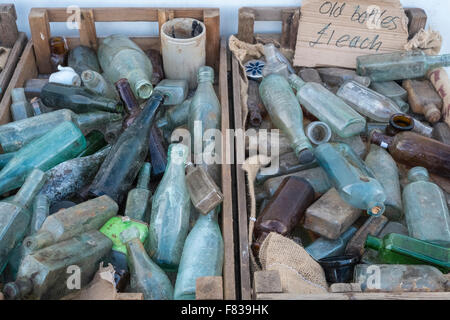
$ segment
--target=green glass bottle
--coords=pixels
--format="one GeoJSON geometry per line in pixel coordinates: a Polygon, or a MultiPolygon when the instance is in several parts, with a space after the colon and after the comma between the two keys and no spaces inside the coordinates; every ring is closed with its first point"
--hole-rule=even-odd
{"type": "Polygon", "coordinates": [[[129,191],[126,203],[125,212],[124,214],[132,219],[144,221],[146,215],[150,208],[150,202],[151,192],[148,186],[150,180],[151,168],[151,164],[146,162],[141,168],[138,175],[137,187],[129,191]]]}
{"type": "Polygon", "coordinates": [[[25,145],[49,132],[62,122],[67,121],[73,122],[84,134],[88,134],[91,130],[99,130],[103,132],[108,124],[112,122],[116,122],[121,120],[122,116],[116,113],[102,112],[101,111],[81,114],[79,115],[68,109],[62,109],[18,121],[8,123],[0,126],[0,148],[6,153],[17,151],[25,145]]]}
{"type": "Polygon", "coordinates": [[[32,108],[30,104],[25,97],[25,93],[24,88],[16,88],[12,90],[11,95],[12,102],[10,108],[13,121],[16,121],[32,117],[34,116],[32,108]]]}
{"type": "Polygon", "coordinates": [[[185,179],[185,164],[188,154],[188,147],[182,144],[171,144],[169,147],[168,165],[163,177],[153,197],[149,234],[148,251],[153,260],[166,271],[176,271],[178,267],[189,226],[190,208],[190,200],[185,179]]]}
{"type": "Polygon", "coordinates": [[[97,58],[97,54],[92,48],[84,46],[77,46],[69,51],[68,60],[68,66],[74,69],[80,77],[84,70],[91,70],[100,73],[100,67],[97,58]]]}
{"type": "Polygon", "coordinates": [[[312,162],[314,160],[313,149],[308,139],[305,135],[303,127],[303,114],[300,105],[289,84],[286,78],[277,74],[271,74],[263,78],[259,88],[261,98],[275,126],[281,130],[288,137],[295,152],[298,157],[301,164],[312,162]]]}
{"type": "Polygon", "coordinates": [[[76,157],[86,146],[86,142],[85,138],[77,126],[70,122],[65,121],[49,132],[21,149],[16,154],[0,172],[0,194],[14,189],[21,186],[28,174],[35,168],[45,171],[50,169],[62,162],[76,157]]]}
{"type": "Polygon", "coordinates": [[[380,258],[383,263],[392,264],[430,265],[439,269],[444,273],[450,273],[450,248],[443,247],[435,244],[403,235],[393,233],[387,235],[382,239],[368,235],[365,245],[365,247],[378,251],[378,258],[380,258]]]}
{"type": "Polygon", "coordinates": [[[306,83],[300,78],[294,74],[289,76],[289,83],[297,92],[297,98],[304,107],[317,118],[329,125],[333,131],[341,137],[345,138],[359,134],[364,130],[366,123],[365,119],[354,110],[341,99],[328,90],[321,84],[310,82],[306,83]]]}
{"type": "Polygon", "coordinates": [[[26,233],[31,219],[30,207],[36,194],[37,194],[44,183],[46,178],[45,174],[42,170],[34,169],[28,176],[22,187],[12,200],[0,202],[0,273],[2,272],[8,261],[12,250],[19,245],[26,233]]]}
{"type": "Polygon", "coordinates": [[[101,66],[104,72],[105,77],[113,84],[122,78],[126,78],[129,82],[135,96],[141,99],[148,99],[151,95],[153,91],[153,87],[151,83],[152,70],[153,70],[151,62],[139,46],[126,36],[115,34],[104,38],[98,49],[98,58],[101,66]]]}
{"type": "Polygon", "coordinates": [[[51,83],[47,83],[43,88],[40,95],[41,100],[47,107],[55,109],[69,109],[77,113],[82,113],[98,111],[103,111],[107,112],[120,113],[123,109],[122,104],[113,99],[107,98],[96,93],[84,87],[64,85],[65,84],[51,83]]]}
{"type": "Polygon", "coordinates": [[[221,231],[217,221],[217,216],[219,211],[217,208],[205,215],[200,215],[186,239],[181,258],[174,290],[174,298],[178,300],[185,299],[195,300],[196,284],[196,278],[210,276],[222,276],[222,270],[224,255],[224,246],[221,231]]]}
{"type": "Polygon", "coordinates": [[[94,154],[103,148],[107,145],[107,143],[104,138],[104,136],[100,131],[94,130],[85,136],[86,140],[86,149],[81,152],[77,157],[78,158],[82,157],[86,157],[94,154]]]}
{"type": "Polygon", "coordinates": [[[427,72],[436,68],[445,67],[450,67],[450,54],[435,56],[428,56],[423,50],[416,50],[414,51],[405,51],[389,53],[370,55],[361,56],[357,58],[357,73],[360,75],[368,76],[375,82],[408,79],[418,78],[426,76],[427,72]]]}

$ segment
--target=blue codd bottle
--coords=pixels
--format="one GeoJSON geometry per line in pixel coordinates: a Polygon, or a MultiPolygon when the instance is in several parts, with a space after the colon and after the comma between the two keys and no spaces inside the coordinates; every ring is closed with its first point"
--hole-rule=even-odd
{"type": "Polygon", "coordinates": [[[196,223],[186,239],[182,254],[175,285],[174,299],[195,299],[196,281],[197,278],[208,276],[221,276],[223,263],[224,250],[224,246],[220,228],[217,221],[218,210],[216,208],[206,215],[200,215],[196,223]]]}
{"type": "Polygon", "coordinates": [[[150,224],[149,228],[148,249],[149,254],[152,259],[166,271],[176,271],[178,267],[180,260],[189,225],[190,207],[190,200],[188,191],[185,180],[185,164],[188,154],[188,147],[182,144],[170,144],[168,154],[168,165],[163,177],[153,197],[150,224]]]}
{"type": "Polygon", "coordinates": [[[383,188],[374,175],[348,145],[341,143],[327,143],[319,146],[315,149],[315,153],[318,163],[326,172],[332,183],[337,190],[344,201],[357,208],[366,210],[369,215],[379,216],[384,213],[386,196],[383,188]]]}

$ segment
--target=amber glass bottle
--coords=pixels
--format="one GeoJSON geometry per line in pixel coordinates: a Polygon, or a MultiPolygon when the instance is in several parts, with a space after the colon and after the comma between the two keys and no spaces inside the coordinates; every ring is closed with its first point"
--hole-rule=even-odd
{"type": "Polygon", "coordinates": [[[58,71],[57,67],[59,66],[57,65],[66,66],[67,64],[68,49],[64,38],[62,37],[51,37],[50,40],[51,53],[50,60],[52,68],[52,72],[54,72],[58,71]]]}

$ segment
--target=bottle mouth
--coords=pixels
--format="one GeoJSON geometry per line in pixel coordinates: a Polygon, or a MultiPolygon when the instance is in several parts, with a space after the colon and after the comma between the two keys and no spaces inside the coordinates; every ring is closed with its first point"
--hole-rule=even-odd
{"type": "Polygon", "coordinates": [[[385,206],[384,204],[380,202],[381,203],[375,203],[374,205],[370,205],[367,211],[368,214],[372,216],[378,217],[382,215],[383,214],[385,210],[385,206]]]}
{"type": "Polygon", "coordinates": [[[207,81],[214,82],[214,71],[211,67],[207,66],[203,66],[199,68],[197,78],[198,82],[203,82],[207,81]]]}
{"type": "Polygon", "coordinates": [[[139,98],[143,99],[147,99],[152,95],[153,91],[153,87],[150,82],[145,81],[141,81],[143,82],[138,82],[136,85],[136,91],[139,98]]]}
{"type": "Polygon", "coordinates": [[[414,119],[411,117],[405,114],[395,114],[390,118],[389,123],[392,127],[400,131],[411,131],[414,127],[414,119]]]}
{"type": "Polygon", "coordinates": [[[326,123],[317,121],[309,124],[306,129],[306,134],[309,139],[313,144],[317,145],[322,144],[328,142],[331,138],[332,133],[330,128],[326,123]]]}

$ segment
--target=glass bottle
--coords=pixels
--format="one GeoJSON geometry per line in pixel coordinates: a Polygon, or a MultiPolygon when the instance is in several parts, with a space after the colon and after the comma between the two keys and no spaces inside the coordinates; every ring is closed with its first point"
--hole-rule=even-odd
{"type": "Polygon", "coordinates": [[[329,142],[332,136],[332,132],[330,127],[324,122],[319,121],[316,121],[312,122],[307,126],[305,131],[306,135],[313,144],[318,145],[320,144],[329,142]]]}
{"type": "Polygon", "coordinates": [[[144,221],[147,211],[150,210],[150,202],[151,192],[148,186],[150,180],[151,168],[151,163],[145,162],[139,171],[136,188],[129,191],[126,202],[125,212],[124,214],[134,220],[144,221]]]}
{"type": "Polygon", "coordinates": [[[168,165],[163,177],[155,192],[152,202],[152,210],[149,231],[148,251],[151,258],[166,271],[176,271],[178,267],[180,260],[184,243],[188,232],[190,211],[190,201],[185,179],[185,164],[188,154],[188,147],[182,144],[170,144],[168,154],[169,154],[168,165]]]}
{"type": "Polygon", "coordinates": [[[188,121],[189,113],[190,109],[191,99],[186,99],[185,101],[178,105],[170,107],[166,110],[164,114],[157,122],[158,128],[165,129],[170,131],[174,129],[187,123],[188,121]]]}
{"type": "Polygon", "coordinates": [[[390,136],[394,136],[398,133],[406,131],[411,131],[413,130],[415,125],[414,120],[415,119],[405,114],[395,114],[391,116],[391,117],[388,124],[385,129],[385,133],[390,136]]]}
{"type": "Polygon", "coordinates": [[[52,168],[60,163],[75,157],[86,147],[86,141],[80,130],[73,123],[65,121],[46,134],[30,143],[18,151],[15,155],[0,172],[0,194],[14,189],[21,186],[27,176],[33,169],[37,168],[46,171],[52,168]]]}
{"type": "Polygon", "coordinates": [[[382,186],[376,179],[373,174],[348,145],[341,143],[327,143],[318,146],[315,150],[315,154],[320,166],[326,171],[328,176],[344,201],[357,208],[366,210],[369,215],[379,216],[384,213],[386,196],[382,186]]]}
{"type": "Polygon", "coordinates": [[[50,61],[52,68],[52,72],[56,72],[59,65],[66,66],[67,62],[67,58],[68,50],[66,42],[64,38],[62,37],[51,37],[49,41],[50,41],[50,61]]]}
{"type": "Polygon", "coordinates": [[[28,235],[32,235],[38,232],[44,222],[49,215],[49,211],[50,203],[48,197],[43,194],[37,194],[33,202],[33,208],[31,220],[29,228],[30,229],[28,235]]]}
{"type": "Polygon", "coordinates": [[[314,156],[312,152],[312,147],[308,139],[305,135],[303,127],[303,114],[300,105],[291,88],[286,78],[277,74],[271,74],[263,78],[259,88],[261,98],[269,114],[274,125],[282,131],[289,139],[293,148],[299,159],[300,163],[307,163],[314,160],[314,156]]]}
{"type": "Polygon", "coordinates": [[[107,146],[107,142],[105,141],[104,136],[100,131],[94,130],[85,136],[86,140],[86,149],[81,152],[77,157],[77,158],[89,156],[94,154],[106,146],[107,146]]]}
{"type": "Polygon", "coordinates": [[[427,72],[436,68],[445,67],[450,67],[450,55],[429,56],[421,50],[415,50],[413,51],[405,51],[389,53],[370,55],[361,56],[357,58],[357,73],[371,78],[373,82],[377,82],[397,80],[418,78],[426,76],[427,72]]]}
{"type": "Polygon", "coordinates": [[[378,251],[378,258],[380,258],[383,263],[390,264],[421,265],[430,265],[436,267],[444,273],[450,273],[450,261],[448,258],[450,254],[450,249],[442,246],[403,235],[392,233],[387,235],[382,239],[368,235],[365,245],[368,248],[378,251]]]}
{"type": "Polygon", "coordinates": [[[289,75],[288,66],[280,61],[277,54],[277,50],[273,43],[269,43],[264,46],[264,53],[266,61],[262,72],[264,77],[265,77],[271,74],[277,74],[287,79],[289,75]]]}
{"type": "Polygon", "coordinates": [[[122,112],[122,105],[113,99],[106,98],[93,92],[83,87],[65,85],[54,83],[48,83],[43,88],[40,97],[44,104],[50,108],[59,109],[69,109],[79,113],[91,112],[95,111],[118,112],[122,112]]]}
{"type": "Polygon", "coordinates": [[[357,75],[354,70],[339,68],[318,68],[317,70],[320,75],[322,80],[330,86],[334,87],[338,87],[348,81],[355,81],[368,88],[371,83],[371,79],[370,78],[357,75]]]}
{"type": "Polygon", "coordinates": [[[5,167],[8,162],[15,156],[15,153],[13,152],[9,153],[0,154],[0,170],[5,167]]]}
{"type": "Polygon", "coordinates": [[[147,102],[143,110],[132,124],[122,133],[117,141],[102,164],[89,189],[86,196],[91,197],[97,197],[106,194],[120,204],[125,195],[130,189],[147,155],[150,130],[157,114],[163,101],[163,96],[156,91],[147,102]]]}
{"type": "Polygon", "coordinates": [[[218,207],[205,215],[201,215],[197,220],[194,226],[187,237],[184,246],[176,279],[174,293],[174,298],[177,300],[195,299],[196,289],[196,280],[201,277],[212,276],[222,276],[222,271],[224,255],[224,245],[220,228],[218,224],[218,207]]]}
{"type": "Polygon", "coordinates": [[[256,255],[259,251],[260,247],[264,240],[270,232],[276,232],[282,235],[287,235],[299,222],[303,218],[305,211],[314,201],[314,190],[310,184],[305,180],[300,178],[292,176],[285,178],[256,221],[253,233],[255,241],[253,242],[252,247],[256,255]]]}
{"type": "Polygon", "coordinates": [[[87,285],[97,271],[99,264],[111,249],[113,242],[97,230],[93,230],[64,241],[60,242],[29,255],[26,255],[20,267],[16,281],[8,283],[4,286],[3,292],[7,299],[17,299],[48,300],[59,299],[72,292],[73,289],[68,284],[75,270],[72,266],[78,266],[81,276],[80,283],[81,287],[87,285]],[[72,269],[72,273],[67,271],[72,269]]]}
{"type": "Polygon", "coordinates": [[[373,173],[375,177],[384,189],[386,196],[385,204],[386,208],[385,216],[392,220],[399,221],[403,216],[403,212],[402,203],[398,170],[396,162],[392,158],[387,151],[377,145],[371,144],[370,151],[365,160],[366,165],[373,173]]]}
{"type": "Polygon", "coordinates": [[[129,82],[135,96],[141,99],[147,99],[151,96],[153,89],[150,79],[152,75],[152,65],[149,59],[138,45],[126,36],[116,34],[104,38],[98,49],[98,58],[105,76],[110,82],[114,83],[122,78],[126,78],[129,82]]]}
{"type": "Polygon", "coordinates": [[[42,170],[34,169],[28,176],[22,187],[12,199],[8,201],[4,200],[0,202],[0,275],[6,265],[10,256],[12,249],[19,245],[26,233],[31,219],[31,215],[30,208],[34,198],[44,183],[46,178],[45,174],[42,170]]]}
{"type": "Polygon", "coordinates": [[[95,71],[89,70],[85,70],[81,75],[81,80],[83,81],[83,85],[87,88],[99,95],[109,99],[116,99],[117,94],[112,86],[104,79],[102,75],[95,71]]]}
{"type": "Polygon", "coordinates": [[[16,88],[11,91],[11,96],[12,102],[10,107],[12,120],[16,121],[28,118],[33,117],[33,112],[32,108],[30,104],[25,97],[25,93],[23,88],[16,88]]]}
{"type": "Polygon", "coordinates": [[[351,226],[335,240],[331,240],[324,237],[321,237],[305,248],[306,251],[317,261],[324,258],[343,255],[345,251],[346,246],[349,240],[351,239],[358,229],[353,226],[351,226]]]}
{"type": "Polygon", "coordinates": [[[163,134],[159,128],[155,124],[150,131],[149,146],[149,153],[153,169],[152,175],[156,178],[160,178],[164,173],[166,169],[168,161],[167,156],[167,145],[164,139],[163,134]]]}
{"type": "Polygon", "coordinates": [[[405,206],[405,216],[410,236],[422,240],[444,245],[450,245],[450,215],[445,196],[442,190],[435,184],[431,182],[427,170],[422,167],[415,167],[408,172],[408,176],[409,184],[403,189],[403,199],[405,206]]]}
{"type": "Polygon", "coordinates": [[[73,207],[59,211],[51,215],[46,219],[37,233],[25,239],[23,244],[28,252],[34,252],[38,250],[49,246],[53,244],[73,237],[76,235],[92,230],[98,230],[102,226],[112,217],[118,213],[118,205],[112,199],[107,196],[103,196],[79,204],[73,207]]]}
{"type": "Polygon", "coordinates": [[[207,214],[216,207],[223,201],[223,195],[220,189],[213,180],[210,176],[202,167],[198,167],[194,166],[190,161],[186,167],[186,182],[187,188],[189,192],[191,201],[195,208],[203,214],[207,214]]]}
{"type": "Polygon", "coordinates": [[[290,75],[289,78],[290,85],[297,91],[297,98],[304,107],[318,119],[328,124],[335,133],[344,138],[356,135],[360,133],[364,130],[366,124],[365,119],[344,102],[344,101],[319,84],[310,82],[308,84],[295,75],[290,75]]]}
{"type": "Polygon", "coordinates": [[[181,103],[186,99],[189,89],[187,80],[177,80],[165,79],[160,81],[155,88],[165,96],[164,105],[168,106],[173,105],[177,105],[181,103]]]}
{"type": "Polygon", "coordinates": [[[84,72],[82,71],[91,70],[99,73],[101,72],[96,53],[92,48],[80,45],[74,48],[69,51],[68,62],[68,66],[74,69],[76,73],[80,76],[84,72]]]}
{"type": "Polygon", "coordinates": [[[414,113],[423,114],[428,122],[432,123],[436,123],[440,120],[442,116],[441,111],[443,104],[442,99],[436,91],[432,84],[429,80],[403,80],[403,87],[407,90],[408,94],[408,98],[411,109],[414,113]]]}
{"type": "Polygon", "coordinates": [[[435,124],[433,128],[433,138],[445,144],[450,145],[450,128],[448,124],[444,122],[440,122],[440,123],[435,124]]]}
{"type": "Polygon", "coordinates": [[[401,112],[405,113],[409,111],[409,106],[407,102],[405,102],[408,97],[407,91],[395,81],[386,81],[384,82],[373,82],[370,87],[373,90],[393,100],[398,107],[401,112]]]}
{"type": "Polygon", "coordinates": [[[118,121],[123,117],[119,114],[99,111],[90,113],[76,114],[72,111],[67,109],[62,109],[19,121],[11,122],[6,124],[0,125],[0,148],[7,153],[16,151],[20,149],[25,145],[49,132],[61,123],[65,121],[72,121],[84,134],[88,134],[91,130],[103,130],[108,123],[118,121]]]}
{"type": "Polygon", "coordinates": [[[142,110],[139,105],[134,95],[129,83],[127,79],[121,78],[115,83],[115,87],[118,93],[127,114],[123,122],[122,126],[124,130],[130,126],[135,120],[142,110]]]}
{"type": "Polygon", "coordinates": [[[153,69],[152,77],[151,81],[152,85],[156,85],[162,80],[165,78],[163,67],[163,63],[161,54],[159,50],[151,49],[145,51],[145,53],[149,58],[151,62],[153,69]]]}
{"type": "Polygon", "coordinates": [[[35,97],[30,100],[30,104],[34,115],[35,116],[45,113],[47,108],[44,106],[40,98],[36,97],[35,97]]]}
{"type": "Polygon", "coordinates": [[[149,257],[142,243],[138,238],[136,230],[128,230],[127,235],[125,232],[121,233],[121,239],[126,245],[128,256],[128,265],[131,273],[130,286],[131,291],[142,292],[145,300],[173,300],[173,287],[166,273],[149,257]]]}
{"type": "Polygon", "coordinates": [[[428,138],[411,132],[402,132],[393,137],[387,136],[378,131],[373,131],[370,137],[370,141],[388,150],[392,157],[398,162],[411,166],[421,166],[426,168],[431,172],[447,177],[450,177],[450,146],[433,139],[428,138]]]}

